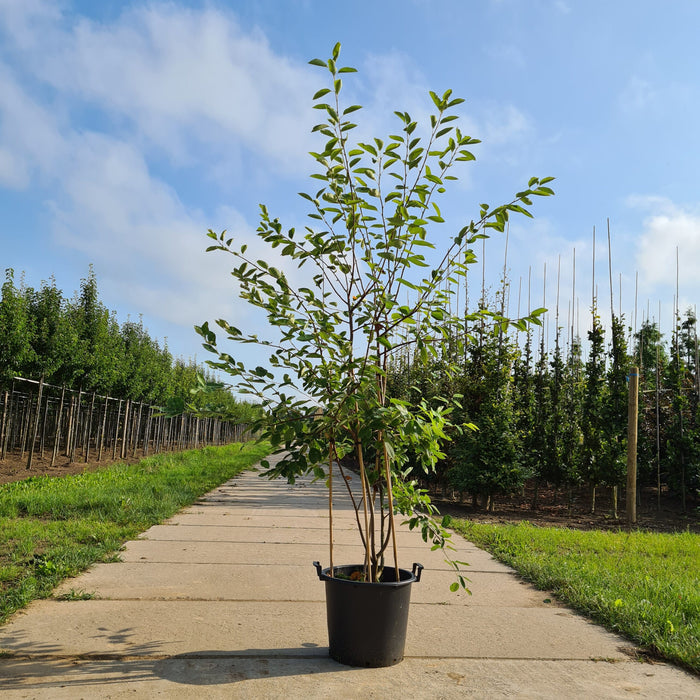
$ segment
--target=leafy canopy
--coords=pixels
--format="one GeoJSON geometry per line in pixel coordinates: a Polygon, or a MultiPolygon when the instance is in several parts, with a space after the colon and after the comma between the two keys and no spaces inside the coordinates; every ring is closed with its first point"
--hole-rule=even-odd
{"type": "MultiPolygon", "coordinates": [[[[197,328],[207,348],[218,357],[209,364],[235,377],[239,391],[257,396],[266,412],[260,428],[283,458],[267,474],[293,478],[310,471],[326,479],[325,465],[351,454],[360,471],[361,495],[355,502],[362,537],[369,550],[374,507],[391,518],[394,506],[423,528],[424,536],[442,539],[418,511],[431,510],[423,495],[401,477],[408,450],[416,456],[424,470],[431,470],[440,457],[452,406],[448,401],[413,406],[387,396],[387,366],[393,352],[408,347],[420,358],[436,357],[462,320],[452,316],[449,297],[476,259],[472,245],[490,233],[503,231],[511,213],[529,216],[534,197],[551,195],[550,178],[533,178],[509,203],[495,207],[482,203],[477,217],[448,232],[439,204],[450,182],[456,180],[455,166],[475,160],[470,147],[480,142],[459,129],[456,108],[465,101],[446,91],[442,96],[429,92],[434,108],[425,136],[408,112],[396,111],[397,131],[384,139],[352,140],[360,105],[341,103],[343,77],[356,69],[339,66],[340,44],[335,45],[330,59],[309,62],[326,70],[330,84],[314,93],[314,106],[324,117],[312,130],[323,138],[320,150],[311,153],[316,168],[311,177],[318,189],[298,194],[309,203],[309,224],[301,231],[286,228],[262,205],[257,235],[269,248],[278,250],[286,266],[304,269],[309,283],[294,286],[285,271],[249,254],[246,245],[237,246],[227,231],[207,233],[214,242],[208,249],[229,252],[237,261],[233,273],[243,299],[264,313],[274,334],[264,338],[242,331],[223,319],[216,322],[232,342],[259,345],[270,355],[268,364],[249,367],[218,347],[217,335],[206,323],[197,328]]],[[[499,329],[510,323],[505,317],[482,308],[474,316],[489,316],[499,329]]],[[[381,537],[367,560],[380,561],[386,537],[381,537]]],[[[541,309],[515,323],[537,322],[541,309]]]]}

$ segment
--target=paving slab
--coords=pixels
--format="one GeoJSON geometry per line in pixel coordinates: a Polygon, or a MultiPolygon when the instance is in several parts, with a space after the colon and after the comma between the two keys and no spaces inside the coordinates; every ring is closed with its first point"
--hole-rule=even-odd
{"type": "Polygon", "coordinates": [[[358,669],[343,666],[326,657],[243,657],[193,656],[96,661],[89,659],[11,659],[5,664],[2,691],[3,700],[17,700],[21,698],[51,698],[57,700],[74,700],[78,698],[108,698],[114,700],[161,697],[176,700],[207,697],[217,700],[221,698],[302,698],[312,700],[335,698],[435,698],[446,700],[508,698],[533,699],[552,698],[628,700],[632,698],[655,700],[689,700],[692,686],[679,687],[676,669],[648,664],[575,661],[460,659],[406,659],[397,666],[381,669],[358,669]]]}
{"type": "MultiPolygon", "coordinates": [[[[328,528],[296,528],[283,525],[267,528],[260,528],[253,524],[247,526],[207,525],[158,525],[151,528],[143,535],[147,538],[161,540],[227,542],[309,544],[318,545],[320,552],[327,548],[328,536],[328,528]]],[[[334,529],[334,541],[339,544],[355,544],[358,537],[355,529],[347,527],[334,529]]],[[[416,544],[416,533],[406,531],[397,532],[397,541],[399,548],[416,544]]]]}
{"type": "MultiPolygon", "coordinates": [[[[448,593],[453,575],[440,552],[430,552],[417,534],[402,527],[399,536],[403,569],[418,560],[426,566],[421,581],[413,585],[405,661],[388,669],[353,669],[328,659],[324,588],[310,563],[318,558],[326,566],[329,559],[325,513],[327,495],[324,486],[303,481],[294,487],[246,473],[228,482],[160,526],[153,527],[123,549],[121,563],[101,564],[59,586],[53,599],[35,602],[0,628],[0,687],[2,698],[223,698],[409,697],[414,698],[630,698],[700,698],[700,680],[671,665],[640,663],[634,645],[596,626],[519,579],[509,568],[457,536],[455,558],[467,560],[472,595],[448,593]],[[60,594],[81,590],[87,599],[59,600],[60,594]]],[[[363,554],[354,539],[352,514],[338,501],[336,513],[334,558],[337,564],[358,562],[363,554]]]]}
{"type": "MultiPolygon", "coordinates": [[[[119,556],[123,562],[215,563],[268,564],[278,565],[283,561],[290,564],[307,565],[318,559],[326,567],[329,561],[329,553],[327,543],[322,547],[317,544],[278,542],[257,543],[256,547],[251,547],[249,542],[166,540],[141,539],[129,542],[119,556]]],[[[459,548],[458,556],[468,559],[469,566],[465,570],[469,576],[474,571],[513,573],[511,569],[473,546],[459,548]]],[[[414,540],[407,546],[402,547],[401,552],[403,557],[401,565],[418,561],[429,569],[444,569],[445,565],[441,553],[427,553],[425,543],[414,540]]],[[[340,545],[336,542],[334,549],[336,563],[353,563],[362,560],[363,550],[359,544],[340,545]]]]}
{"type": "MultiPolygon", "coordinates": [[[[169,656],[190,653],[222,654],[242,656],[259,655],[262,648],[268,656],[283,655],[327,655],[324,601],[284,600],[284,590],[278,600],[219,601],[215,600],[127,600],[41,601],[2,636],[2,649],[15,654],[72,656],[76,657],[169,656]]],[[[630,645],[566,610],[531,608],[491,608],[417,603],[411,605],[405,655],[419,657],[455,658],[606,659],[626,660],[633,651],[630,645]]]]}
{"type": "MultiPolygon", "coordinates": [[[[276,574],[277,566],[254,563],[207,563],[199,564],[163,562],[146,564],[138,562],[99,564],[77,579],[69,579],[56,589],[55,596],[65,595],[77,589],[101,599],[122,600],[273,600],[325,601],[325,586],[317,578],[309,560],[295,565],[291,563],[285,566],[284,595],[280,590],[281,584],[276,574]]],[[[514,585],[510,575],[494,576],[491,572],[469,572],[471,596],[463,590],[453,594],[449,589],[455,575],[449,570],[427,570],[423,573],[424,579],[412,587],[411,600],[415,603],[428,603],[462,607],[467,604],[479,607],[487,606],[557,608],[557,603],[546,594],[522,581],[514,585]]],[[[353,561],[361,561],[357,555],[353,561]]]]}

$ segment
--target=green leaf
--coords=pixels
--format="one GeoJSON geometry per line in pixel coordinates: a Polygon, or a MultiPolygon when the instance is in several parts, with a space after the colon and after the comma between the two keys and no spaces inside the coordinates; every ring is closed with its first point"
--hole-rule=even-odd
{"type": "Polygon", "coordinates": [[[324,88],[319,90],[314,94],[314,95],[312,99],[315,100],[331,92],[330,88],[324,88]]]}
{"type": "Polygon", "coordinates": [[[320,59],[313,59],[309,61],[309,65],[314,65],[322,67],[326,67],[326,62],[320,59]]]}

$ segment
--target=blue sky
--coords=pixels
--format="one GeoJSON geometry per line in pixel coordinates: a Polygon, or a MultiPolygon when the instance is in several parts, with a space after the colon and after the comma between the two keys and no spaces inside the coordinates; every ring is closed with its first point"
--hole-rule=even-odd
{"type": "MultiPolygon", "coordinates": [[[[93,263],[104,303],[123,321],[141,315],[152,336],[167,340],[173,354],[205,359],[192,325],[223,316],[244,329],[260,323],[237,299],[225,256],[204,253],[207,228],[227,228],[242,240],[254,238],[259,201],[288,226],[303,226],[306,208],[296,192],[313,188],[307,177],[314,165],[306,153],[318,145],[310,131],[318,114],[310,109],[313,92],[325,85],[323,72],[307,64],[314,57],[326,58],[336,41],[343,43],[342,61],[361,71],[345,84],[349,100],[366,106],[358,116],[367,134],[383,136],[394,131],[394,109],[408,110],[415,118],[429,114],[428,90],[450,90],[467,100],[461,109],[464,130],[483,141],[443,209],[456,229],[478,213],[479,202],[504,203],[533,176],[555,176],[556,197],[536,202],[534,221],[512,221],[508,265],[514,291],[532,278],[533,297],[540,306],[546,262],[547,306],[553,309],[559,259],[562,319],[571,298],[573,249],[577,259],[576,293],[583,320],[591,299],[592,228],[597,230],[596,275],[601,308],[608,308],[607,222],[610,218],[616,310],[620,301],[628,322],[634,324],[635,280],[638,276],[638,325],[648,309],[668,331],[675,290],[678,246],[681,308],[695,305],[700,291],[700,139],[696,124],[700,112],[699,51],[700,2],[686,0],[660,4],[648,1],[502,0],[397,0],[344,3],[310,0],[211,2],[151,2],[0,0],[0,269],[12,267],[34,286],[53,275],[64,292],[72,294],[93,263]]],[[[503,263],[503,241],[492,241],[486,251],[487,277],[496,286],[503,263]]]]}

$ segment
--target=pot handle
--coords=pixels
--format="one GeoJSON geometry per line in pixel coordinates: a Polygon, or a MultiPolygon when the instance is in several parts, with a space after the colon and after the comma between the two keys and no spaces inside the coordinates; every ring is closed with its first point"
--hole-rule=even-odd
{"type": "Polygon", "coordinates": [[[415,577],[416,575],[416,582],[419,582],[421,579],[422,570],[424,569],[423,565],[419,563],[413,563],[412,572],[415,577]]]}
{"type": "Polygon", "coordinates": [[[320,580],[322,580],[322,569],[321,565],[318,561],[314,561],[313,564],[317,571],[317,574],[320,580]]]}

